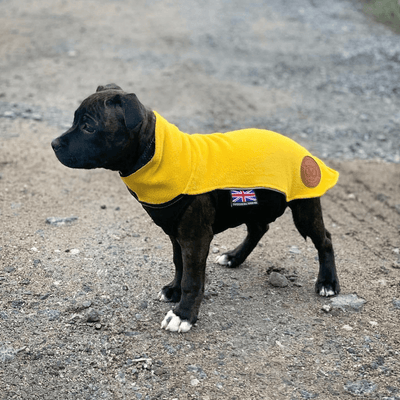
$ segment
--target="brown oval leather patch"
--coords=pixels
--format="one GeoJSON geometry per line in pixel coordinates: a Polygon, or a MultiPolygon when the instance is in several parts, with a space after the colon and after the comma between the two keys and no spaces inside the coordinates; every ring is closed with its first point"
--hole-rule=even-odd
{"type": "Polygon", "coordinates": [[[315,188],[320,183],[321,179],[321,171],[318,164],[313,158],[309,156],[305,156],[302,161],[301,168],[301,178],[305,186],[311,188],[315,188]]]}

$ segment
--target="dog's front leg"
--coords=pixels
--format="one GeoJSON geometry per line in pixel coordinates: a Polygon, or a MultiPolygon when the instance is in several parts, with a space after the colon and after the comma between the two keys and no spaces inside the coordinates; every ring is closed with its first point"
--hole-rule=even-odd
{"type": "Polygon", "coordinates": [[[175,308],[169,312],[164,319],[161,326],[164,329],[172,331],[187,332],[197,320],[200,306],[204,293],[206,261],[209,251],[210,244],[213,237],[212,224],[212,219],[215,213],[208,206],[209,201],[207,197],[200,197],[191,204],[184,214],[179,225],[176,240],[180,247],[182,259],[182,276],[180,284],[181,294],[180,301],[175,308]]]}
{"type": "Polygon", "coordinates": [[[179,302],[181,297],[181,284],[183,271],[183,267],[182,252],[181,247],[175,237],[169,236],[173,246],[173,260],[175,268],[175,275],[173,281],[167,285],[163,287],[161,291],[159,292],[158,297],[161,301],[170,302],[179,302]]]}

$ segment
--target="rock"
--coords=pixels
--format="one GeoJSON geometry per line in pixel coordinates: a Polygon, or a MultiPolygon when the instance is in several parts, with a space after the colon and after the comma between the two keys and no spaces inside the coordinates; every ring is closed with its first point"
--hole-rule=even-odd
{"type": "Polygon", "coordinates": [[[367,301],[361,298],[360,298],[355,294],[349,294],[345,295],[339,295],[334,298],[331,299],[331,304],[333,308],[342,309],[340,310],[347,311],[360,311],[363,306],[366,302],[367,301]]]}
{"type": "Polygon", "coordinates": [[[321,307],[322,311],[325,311],[323,312],[328,313],[332,310],[332,306],[330,305],[324,305],[321,307]]]}
{"type": "Polygon", "coordinates": [[[61,226],[75,222],[78,218],[79,217],[70,216],[72,217],[67,217],[63,218],[59,217],[49,217],[46,219],[46,223],[51,225],[54,226],[61,226]]]}
{"type": "Polygon", "coordinates": [[[350,331],[354,329],[352,327],[348,325],[345,325],[341,328],[347,331],[350,331]]]}
{"type": "Polygon", "coordinates": [[[14,119],[17,117],[16,113],[12,111],[5,111],[3,114],[4,117],[14,119]]]}
{"type": "Polygon", "coordinates": [[[393,304],[396,309],[400,309],[400,300],[396,299],[393,299],[393,304]]]}
{"type": "Polygon", "coordinates": [[[285,276],[281,274],[276,272],[272,272],[270,275],[269,279],[269,283],[273,286],[278,287],[287,287],[289,284],[289,282],[285,276]]]}
{"type": "Polygon", "coordinates": [[[92,304],[92,303],[89,299],[88,301],[85,301],[82,303],[82,307],[85,308],[89,308],[92,304]]]}
{"type": "Polygon", "coordinates": [[[354,395],[361,396],[369,395],[377,389],[377,385],[371,382],[365,380],[361,380],[361,381],[352,382],[348,382],[345,386],[344,384],[344,390],[354,395]]]}
{"type": "Polygon", "coordinates": [[[307,399],[312,399],[318,397],[318,394],[316,393],[311,393],[305,390],[300,390],[300,395],[301,393],[302,398],[307,399]]]}
{"type": "Polygon", "coordinates": [[[38,121],[42,121],[43,119],[42,115],[41,115],[37,113],[33,113],[31,116],[33,120],[38,121]]]}
{"type": "Polygon", "coordinates": [[[47,293],[47,294],[40,296],[40,300],[46,300],[51,294],[52,293],[47,293]]]}
{"type": "Polygon", "coordinates": [[[98,322],[100,321],[100,317],[99,313],[95,310],[91,310],[88,315],[87,320],[87,322],[91,323],[98,322]]]}
{"type": "Polygon", "coordinates": [[[289,253],[294,254],[301,254],[301,250],[296,246],[291,246],[289,250],[289,253]]]}
{"type": "Polygon", "coordinates": [[[217,247],[213,247],[212,252],[214,254],[220,253],[219,252],[219,248],[217,247]]]}
{"type": "Polygon", "coordinates": [[[6,347],[0,343],[0,362],[3,362],[10,361],[14,358],[16,354],[16,350],[14,348],[10,347],[6,347]]]}
{"type": "Polygon", "coordinates": [[[44,315],[47,316],[49,321],[54,321],[59,319],[60,315],[61,314],[59,310],[53,310],[49,309],[47,310],[43,310],[38,312],[38,314],[44,315]]]}
{"type": "Polygon", "coordinates": [[[10,273],[15,271],[15,267],[9,266],[8,266],[4,268],[4,270],[6,273],[10,273]]]}

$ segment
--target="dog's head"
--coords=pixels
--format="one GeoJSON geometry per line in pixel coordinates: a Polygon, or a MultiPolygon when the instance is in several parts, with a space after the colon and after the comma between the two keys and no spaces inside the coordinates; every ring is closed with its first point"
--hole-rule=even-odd
{"type": "Polygon", "coordinates": [[[118,170],[122,159],[127,156],[126,151],[137,149],[139,140],[138,133],[148,111],[140,102],[135,95],[126,93],[118,86],[114,84],[99,86],[96,92],[84,100],[75,113],[72,127],[59,137],[53,140],[51,144],[56,155],[60,162],[69,168],[82,168],[89,169],[102,167],[113,170],[118,170]]]}

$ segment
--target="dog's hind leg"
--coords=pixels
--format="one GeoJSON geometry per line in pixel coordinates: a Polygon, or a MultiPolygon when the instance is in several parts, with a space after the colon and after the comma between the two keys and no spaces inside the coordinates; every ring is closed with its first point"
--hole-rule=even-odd
{"type": "Polygon", "coordinates": [[[173,248],[173,260],[175,267],[175,276],[172,282],[162,288],[157,297],[162,301],[169,302],[179,302],[181,297],[181,285],[183,266],[182,256],[182,252],[181,247],[177,241],[174,237],[170,236],[173,248]]]}
{"type": "Polygon", "coordinates": [[[292,209],[293,219],[296,227],[300,233],[305,238],[310,237],[318,251],[319,261],[319,273],[315,287],[315,291],[322,296],[332,296],[340,292],[340,287],[335,264],[334,253],[330,234],[325,228],[323,220],[320,198],[296,200],[289,203],[289,207],[292,209]]]}
{"type": "Polygon", "coordinates": [[[270,229],[268,224],[262,221],[251,221],[246,223],[247,229],[247,235],[244,241],[237,247],[233,250],[225,253],[218,257],[217,256],[216,262],[221,265],[225,265],[230,268],[234,268],[238,266],[243,263],[256,246],[265,233],[270,229]]]}

